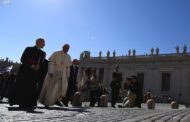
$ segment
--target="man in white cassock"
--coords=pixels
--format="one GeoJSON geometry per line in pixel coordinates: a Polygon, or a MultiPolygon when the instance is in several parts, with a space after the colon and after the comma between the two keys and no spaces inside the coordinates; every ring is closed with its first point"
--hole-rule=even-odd
{"type": "Polygon", "coordinates": [[[46,106],[50,106],[55,104],[57,101],[61,101],[64,97],[66,93],[68,84],[68,80],[70,72],[71,58],[69,54],[67,54],[68,51],[70,47],[68,44],[66,44],[63,46],[63,50],[61,51],[54,52],[50,57],[49,59],[49,63],[48,72],[44,81],[44,83],[40,94],[39,101],[41,103],[46,106]]]}

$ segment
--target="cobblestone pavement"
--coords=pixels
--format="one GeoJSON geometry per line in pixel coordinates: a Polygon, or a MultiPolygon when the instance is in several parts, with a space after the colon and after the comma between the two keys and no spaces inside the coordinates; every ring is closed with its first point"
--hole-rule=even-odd
{"type": "MultiPolygon", "coordinates": [[[[33,110],[26,110],[20,109],[16,106],[11,107],[6,103],[0,103],[0,122],[27,121],[39,122],[50,121],[54,121],[59,122],[57,121],[78,122],[114,122],[118,121],[125,122],[190,122],[190,108],[186,108],[182,105],[179,106],[179,109],[171,109],[169,104],[156,104],[155,109],[153,110],[148,110],[146,105],[142,103],[142,108],[126,108],[98,107],[78,107],[80,108],[68,106],[70,107],[62,107],[56,106],[56,105],[49,108],[44,108],[42,104],[41,106],[40,103],[37,108],[33,110]]],[[[83,103],[83,106],[85,106],[85,103],[83,103]]]]}

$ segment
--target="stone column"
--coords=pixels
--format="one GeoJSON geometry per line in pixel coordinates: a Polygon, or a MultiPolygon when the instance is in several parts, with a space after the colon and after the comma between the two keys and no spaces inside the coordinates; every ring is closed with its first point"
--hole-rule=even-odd
{"type": "Polygon", "coordinates": [[[85,70],[87,68],[83,67],[80,67],[79,65],[79,70],[77,75],[77,79],[78,85],[77,83],[79,90],[80,88],[82,84],[81,84],[84,76],[85,70]]]}

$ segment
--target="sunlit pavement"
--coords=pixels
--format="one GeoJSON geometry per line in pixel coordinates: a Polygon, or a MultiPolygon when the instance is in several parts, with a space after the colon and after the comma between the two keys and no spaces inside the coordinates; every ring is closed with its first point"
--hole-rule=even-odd
{"type": "Polygon", "coordinates": [[[179,106],[179,109],[172,109],[170,108],[170,104],[156,104],[155,109],[153,110],[148,110],[146,104],[142,104],[142,108],[117,108],[119,107],[114,108],[110,107],[110,103],[108,107],[84,107],[88,105],[88,103],[83,103],[83,107],[72,107],[71,105],[68,107],[60,107],[55,105],[46,109],[43,105],[39,104],[37,108],[33,110],[27,109],[19,109],[18,106],[13,106],[11,107],[5,102],[2,103],[0,103],[0,122],[27,121],[43,122],[46,121],[55,121],[82,122],[96,122],[94,121],[103,122],[114,122],[118,121],[129,122],[190,122],[190,108],[186,108],[182,105],[179,106]]]}

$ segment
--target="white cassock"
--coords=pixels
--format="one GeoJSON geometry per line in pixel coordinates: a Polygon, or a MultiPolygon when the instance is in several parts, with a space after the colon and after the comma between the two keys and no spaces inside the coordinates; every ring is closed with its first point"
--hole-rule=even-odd
{"type": "Polygon", "coordinates": [[[49,106],[53,105],[60,97],[64,97],[66,93],[68,84],[67,78],[69,77],[70,72],[71,58],[69,54],[62,53],[64,52],[62,51],[57,51],[50,56],[49,61],[50,61],[48,67],[48,72],[46,76],[44,81],[42,89],[40,94],[39,101],[41,103],[44,105],[49,106]],[[52,73],[53,75],[53,77],[50,77],[50,75],[48,73],[52,73]]]}

